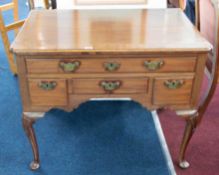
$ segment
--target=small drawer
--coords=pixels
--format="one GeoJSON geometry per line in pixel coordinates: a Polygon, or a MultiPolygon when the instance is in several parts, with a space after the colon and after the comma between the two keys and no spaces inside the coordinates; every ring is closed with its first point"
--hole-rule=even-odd
{"type": "Polygon", "coordinates": [[[63,106],[67,104],[67,95],[66,80],[62,80],[58,79],[59,80],[53,79],[30,79],[28,80],[29,86],[29,90],[31,103],[32,105],[45,106],[63,106]]]}
{"type": "Polygon", "coordinates": [[[178,58],[174,57],[172,58],[109,58],[97,59],[91,58],[87,59],[83,58],[77,59],[26,59],[27,69],[28,73],[133,73],[156,72],[194,72],[196,63],[196,57],[180,57],[178,58]]]}
{"type": "Polygon", "coordinates": [[[146,78],[138,78],[134,79],[128,78],[106,78],[102,79],[76,79],[70,80],[69,86],[69,90],[71,94],[130,94],[147,93],[148,89],[148,79],[146,78]]]}
{"type": "Polygon", "coordinates": [[[176,77],[178,78],[172,77],[169,77],[165,78],[155,78],[154,82],[153,95],[153,103],[156,105],[167,105],[186,104],[190,104],[191,99],[191,95],[193,86],[193,77],[176,77]]]}

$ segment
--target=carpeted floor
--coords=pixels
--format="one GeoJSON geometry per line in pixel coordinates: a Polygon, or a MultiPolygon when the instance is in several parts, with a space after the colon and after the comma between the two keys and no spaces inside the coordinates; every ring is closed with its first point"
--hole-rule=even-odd
{"type": "MultiPolygon", "coordinates": [[[[153,175],[157,174],[166,175],[170,173],[154,124],[151,113],[135,102],[127,101],[108,101],[96,102],[92,101],[83,104],[73,112],[69,113],[55,109],[46,114],[45,118],[38,121],[35,126],[37,133],[42,165],[38,172],[33,173],[29,170],[28,164],[32,159],[32,155],[31,148],[23,131],[21,123],[21,116],[22,110],[17,78],[12,76],[8,68],[8,65],[1,40],[0,41],[0,131],[0,175],[28,175],[32,174],[49,175],[145,175],[153,175]]],[[[20,13],[23,18],[27,13],[27,8],[24,6],[25,2],[20,0],[20,13]]],[[[7,23],[12,20],[9,16],[10,12],[3,15],[7,19],[7,23]]],[[[13,39],[12,32],[9,38],[13,39]]],[[[0,4],[9,0],[0,2],[0,4]]]]}
{"type": "MultiPolygon", "coordinates": [[[[206,112],[201,125],[197,128],[195,133],[188,148],[186,156],[191,165],[189,169],[185,170],[180,169],[177,165],[178,161],[179,147],[182,137],[185,125],[185,122],[177,116],[174,112],[169,110],[160,112],[159,116],[169,148],[175,167],[176,171],[178,175],[219,175],[219,151],[218,147],[219,143],[219,136],[218,132],[219,126],[219,110],[218,106],[219,102],[219,87],[218,87],[214,96],[206,112]]],[[[192,22],[194,23],[194,0],[188,0],[187,7],[185,12],[192,22]]],[[[206,81],[204,81],[204,86],[206,86],[206,81]]]]}
{"type": "Polygon", "coordinates": [[[178,175],[219,175],[219,151],[218,147],[219,143],[219,136],[218,132],[219,126],[219,110],[218,106],[219,102],[219,89],[218,87],[214,96],[202,121],[201,125],[197,128],[195,133],[188,148],[186,156],[191,165],[189,169],[185,170],[180,169],[176,164],[178,160],[179,147],[183,133],[184,128],[185,124],[184,120],[175,115],[174,111],[162,111],[159,115],[166,140],[175,166],[176,171],[178,175]]]}
{"type": "MultiPolygon", "coordinates": [[[[118,102],[89,102],[82,105],[75,111],[71,113],[67,113],[59,110],[53,110],[48,113],[45,118],[37,122],[36,127],[38,138],[39,147],[41,152],[41,160],[42,166],[35,174],[52,175],[56,174],[61,175],[86,175],[90,174],[95,175],[152,175],[157,174],[168,175],[169,173],[166,162],[150,113],[143,108],[139,104],[132,102],[118,102]]],[[[0,174],[5,175],[19,174],[26,175],[33,174],[28,168],[27,163],[31,160],[32,156],[31,149],[23,132],[20,119],[21,111],[20,101],[15,82],[15,86],[9,89],[8,99],[5,97],[4,105],[0,109],[0,134],[1,138],[0,143],[0,174]],[[11,98],[13,94],[14,98],[11,98]]],[[[16,82],[16,80],[11,81],[16,82]]]]}

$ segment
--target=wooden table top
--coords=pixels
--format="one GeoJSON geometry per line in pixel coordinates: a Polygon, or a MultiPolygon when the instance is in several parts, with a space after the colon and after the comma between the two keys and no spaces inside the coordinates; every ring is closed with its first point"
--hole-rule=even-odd
{"type": "Polygon", "coordinates": [[[33,10],[30,14],[27,20],[11,47],[12,51],[18,54],[62,53],[83,52],[167,52],[195,52],[199,51],[206,52],[210,50],[211,46],[195,29],[180,9],[167,9],[139,10],[141,9],[129,10],[56,10],[52,11],[48,10],[33,10]]]}

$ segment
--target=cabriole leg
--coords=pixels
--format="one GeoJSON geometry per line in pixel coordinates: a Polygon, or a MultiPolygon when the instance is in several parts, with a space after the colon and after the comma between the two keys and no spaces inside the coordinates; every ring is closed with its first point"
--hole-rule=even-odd
{"type": "Polygon", "coordinates": [[[180,148],[179,159],[179,166],[184,169],[188,168],[190,166],[188,162],[185,159],[185,154],[189,143],[195,130],[196,126],[196,118],[194,117],[188,117],[186,123],[187,121],[186,125],[182,141],[180,148]]]}
{"type": "Polygon", "coordinates": [[[30,165],[31,170],[36,170],[40,167],[40,163],[39,154],[38,146],[33,125],[35,123],[36,119],[40,118],[45,115],[43,114],[45,113],[24,113],[22,119],[23,127],[26,134],[32,147],[33,155],[34,158],[30,165]]]}

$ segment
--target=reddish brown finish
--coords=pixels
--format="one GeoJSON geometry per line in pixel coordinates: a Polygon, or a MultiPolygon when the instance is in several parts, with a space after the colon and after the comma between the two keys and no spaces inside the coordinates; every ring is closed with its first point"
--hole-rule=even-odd
{"type": "MultiPolygon", "coordinates": [[[[193,110],[197,109],[198,100],[204,69],[207,53],[211,50],[211,45],[202,38],[185,16],[181,10],[177,9],[169,9],[165,10],[138,10],[74,11],[70,10],[64,11],[32,11],[30,16],[12,46],[12,50],[17,57],[23,107],[25,112],[45,112],[55,107],[70,111],[75,108],[80,104],[92,98],[131,98],[145,106],[148,110],[158,109],[162,107],[169,107],[176,110],[193,110]],[[183,81],[182,86],[169,90],[164,84],[175,80],[183,81]],[[104,64],[109,62],[118,63],[119,67],[114,71],[109,71],[105,69],[104,64]],[[73,69],[75,61],[80,63],[75,71],[66,72],[67,69],[73,69]],[[64,72],[60,64],[63,63],[70,63],[64,72]],[[102,25],[109,23],[110,30],[102,25]],[[49,83],[44,86],[39,86],[42,82],[49,83]],[[55,83],[56,86],[50,86],[49,82],[55,83]],[[112,83],[109,87],[105,86],[108,82],[112,83]],[[102,82],[106,82],[103,86],[102,82]]],[[[183,142],[187,143],[187,136],[183,142]]],[[[184,146],[182,153],[184,158],[184,146]]],[[[170,84],[171,89],[174,84],[170,84]]]]}
{"type": "Polygon", "coordinates": [[[29,79],[29,84],[30,100],[32,105],[43,106],[52,106],[50,105],[57,106],[63,106],[67,105],[67,96],[66,91],[67,89],[66,84],[66,80],[54,79],[29,79]],[[45,90],[39,87],[39,84],[43,82],[53,82],[57,83],[55,89],[51,90],[45,90]]]}
{"type": "Polygon", "coordinates": [[[173,77],[169,77],[155,78],[153,96],[153,103],[157,105],[163,105],[182,104],[190,104],[191,97],[192,93],[191,95],[192,90],[191,87],[193,87],[193,76],[188,77],[184,76],[185,77],[177,77],[176,79],[173,77]],[[182,81],[182,86],[176,89],[169,89],[169,88],[165,86],[165,82],[171,80],[177,80],[182,81]]]}
{"type": "MultiPolygon", "coordinates": [[[[171,71],[176,72],[194,72],[196,63],[196,58],[194,57],[183,57],[173,58],[169,57],[153,58],[128,58],[124,59],[117,57],[119,58],[109,58],[103,59],[103,57],[98,58],[100,59],[96,59],[90,58],[82,60],[79,58],[81,62],[80,68],[74,73],[78,73],[108,73],[107,72],[104,66],[105,63],[116,63],[120,64],[120,67],[115,71],[113,72],[126,73],[130,72],[130,67],[132,67],[132,72],[140,73],[149,72],[154,72],[149,70],[144,66],[144,62],[153,60],[154,61],[164,61],[164,62],[163,66],[159,69],[155,71],[158,72],[167,72],[171,71]]],[[[28,73],[66,73],[60,68],[59,64],[62,59],[27,59],[27,67],[28,73]]],[[[74,59],[68,58],[70,59],[66,59],[66,62],[78,61],[76,56],[74,59]]]]}
{"type": "Polygon", "coordinates": [[[141,77],[133,79],[129,78],[121,78],[117,77],[119,78],[111,78],[97,79],[99,78],[93,79],[73,79],[71,83],[72,85],[68,88],[71,89],[73,94],[106,94],[107,92],[101,86],[101,82],[108,81],[108,82],[112,82],[119,81],[121,84],[121,86],[112,93],[115,94],[144,94],[148,92],[148,79],[146,78],[141,78],[141,77]]]}
{"type": "Polygon", "coordinates": [[[199,33],[193,28],[191,24],[181,10],[177,9],[161,9],[157,10],[114,10],[113,13],[109,10],[103,11],[105,10],[86,10],[76,11],[69,10],[41,11],[33,10],[24,27],[12,45],[12,49],[16,54],[25,55],[37,55],[54,54],[52,55],[63,54],[70,55],[78,53],[79,54],[102,54],[107,52],[113,54],[119,53],[134,54],[138,54],[147,52],[147,54],[151,53],[155,54],[159,53],[176,52],[181,52],[185,54],[184,51],[196,53],[206,53],[211,49],[211,45],[200,37],[199,33]],[[100,38],[92,37],[91,31],[99,31],[102,26],[102,21],[109,22],[113,22],[111,26],[111,32],[103,30],[99,35],[104,38],[104,42],[94,42],[100,38]],[[130,28],[122,27],[117,28],[117,24],[127,20],[130,24],[130,28]],[[120,37],[115,37],[115,35],[124,35],[123,41],[120,40],[120,37]],[[143,33],[145,34],[145,38],[141,39],[143,33]],[[91,25],[95,20],[96,26],[91,25]],[[181,21],[181,25],[179,25],[179,21],[181,21]],[[36,32],[36,36],[32,34],[36,32]],[[132,34],[128,32],[131,30],[132,34]],[[147,25],[144,25],[145,21],[147,25]]]}
{"type": "Polygon", "coordinates": [[[212,52],[209,53],[208,58],[206,65],[206,71],[208,79],[208,87],[203,96],[200,103],[197,108],[197,112],[194,114],[189,116],[185,116],[187,122],[184,134],[184,137],[181,146],[179,160],[180,162],[184,160],[185,152],[191,138],[196,128],[200,123],[212,98],[216,89],[218,76],[218,64],[219,64],[218,60],[219,46],[218,48],[219,42],[218,38],[219,34],[219,15],[218,0],[198,0],[197,3],[199,6],[198,8],[199,20],[198,24],[200,24],[200,31],[202,34],[204,36],[212,43],[214,47],[212,51],[212,52]]]}
{"type": "Polygon", "coordinates": [[[39,166],[40,161],[39,158],[39,151],[34,130],[33,125],[35,123],[35,119],[31,119],[24,115],[23,116],[22,121],[24,130],[29,140],[32,147],[32,149],[34,157],[33,161],[30,165],[32,170],[37,169],[39,166]]]}
{"type": "Polygon", "coordinates": [[[214,9],[214,6],[212,6],[211,1],[212,0],[199,0],[199,6],[200,24],[200,30],[203,36],[213,45],[215,45],[216,37],[215,39],[216,27],[215,19],[217,14],[216,13],[214,9]],[[207,14],[209,15],[206,15],[207,14]]]}

